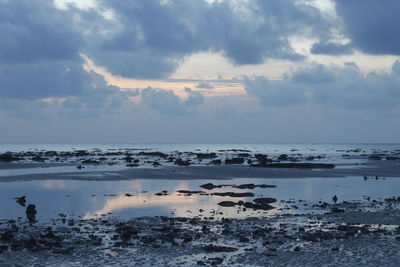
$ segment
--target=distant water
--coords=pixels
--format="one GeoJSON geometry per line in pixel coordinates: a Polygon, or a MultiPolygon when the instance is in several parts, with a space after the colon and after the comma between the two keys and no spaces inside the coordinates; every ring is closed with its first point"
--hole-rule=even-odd
{"type": "Polygon", "coordinates": [[[372,153],[376,151],[387,152],[396,151],[400,152],[400,143],[385,144],[365,143],[358,143],[356,144],[0,144],[0,154],[9,151],[13,152],[28,151],[39,151],[43,150],[62,151],[85,150],[93,151],[98,150],[106,151],[107,150],[126,150],[130,149],[160,151],[162,152],[179,151],[183,152],[194,151],[207,152],[205,151],[215,152],[219,150],[228,150],[233,149],[248,150],[252,152],[269,153],[285,153],[330,154],[342,154],[347,151],[360,149],[362,153],[372,153]]]}

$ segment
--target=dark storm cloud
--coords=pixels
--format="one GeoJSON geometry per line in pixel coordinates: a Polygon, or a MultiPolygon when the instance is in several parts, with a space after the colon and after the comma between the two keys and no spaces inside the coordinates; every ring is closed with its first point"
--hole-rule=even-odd
{"type": "MultiPolygon", "coordinates": [[[[226,1],[209,3],[204,0],[194,1],[175,0],[171,1],[148,0],[144,1],[114,1],[104,0],[99,2],[99,9],[80,10],[71,5],[65,10],[56,9],[52,0],[42,0],[32,1],[0,1],[0,77],[2,81],[1,97],[27,99],[36,99],[48,97],[60,97],[79,96],[90,90],[96,74],[85,71],[81,53],[89,56],[95,63],[105,67],[112,73],[121,76],[137,78],[156,78],[167,77],[175,71],[185,57],[193,53],[207,51],[220,52],[237,65],[262,63],[265,59],[273,58],[297,60],[302,57],[295,53],[288,42],[288,38],[294,34],[305,31],[318,32],[313,30],[312,24],[323,24],[319,12],[313,8],[286,0],[250,1],[236,2],[226,1]],[[105,18],[100,12],[112,9],[114,13],[114,19],[105,18]]],[[[191,101],[200,101],[192,96],[191,101]]],[[[108,87],[105,82],[101,87],[108,87]]]]}
{"type": "Polygon", "coordinates": [[[64,60],[75,59],[79,57],[79,50],[82,45],[83,41],[71,25],[72,16],[67,13],[57,11],[51,1],[45,0],[30,1],[18,0],[0,1],[0,64],[35,62],[50,60],[64,60]]]}
{"type": "Polygon", "coordinates": [[[108,109],[111,102],[115,107],[125,95],[119,88],[108,86],[103,77],[93,72],[89,72],[84,69],[84,61],[79,54],[84,50],[86,43],[83,32],[74,23],[76,12],[87,19],[91,12],[84,12],[72,8],[68,11],[56,9],[52,1],[48,0],[29,1],[19,0],[12,1],[0,1],[0,79],[1,83],[0,96],[1,108],[14,114],[24,114],[28,116],[32,115],[32,110],[40,111],[52,108],[57,111],[61,107],[84,111],[92,111],[98,109],[108,109]],[[64,98],[63,102],[44,102],[39,99],[54,98],[64,98]],[[18,113],[16,107],[21,111],[18,113]]]}
{"type": "Polygon", "coordinates": [[[355,47],[363,52],[370,54],[385,54],[400,55],[400,26],[400,1],[396,0],[386,0],[382,1],[370,0],[335,0],[337,14],[342,19],[343,23],[344,32],[347,37],[351,39],[352,43],[355,47]]]}
{"type": "Polygon", "coordinates": [[[324,27],[325,23],[317,9],[288,0],[248,1],[217,1],[210,4],[204,0],[194,1],[186,1],[182,0],[168,1],[151,0],[143,1],[121,1],[101,0],[101,6],[113,9],[116,19],[117,31],[93,43],[100,45],[87,52],[97,64],[107,67],[110,72],[115,74],[138,78],[164,78],[173,72],[181,62],[185,56],[198,52],[207,51],[213,51],[220,52],[230,60],[234,65],[258,64],[269,58],[298,60],[303,57],[295,53],[289,43],[288,38],[295,34],[300,34],[318,35],[324,33],[319,28],[324,27]]]}
{"type": "Polygon", "coordinates": [[[264,77],[247,78],[243,81],[246,90],[248,94],[256,96],[264,106],[288,106],[299,105],[310,103],[318,105],[349,109],[393,109],[400,106],[400,62],[396,60],[390,73],[379,73],[373,72],[365,74],[353,63],[347,63],[344,67],[334,66],[327,67],[317,64],[305,69],[301,69],[287,75],[284,80],[276,81],[271,81],[264,77]]]}

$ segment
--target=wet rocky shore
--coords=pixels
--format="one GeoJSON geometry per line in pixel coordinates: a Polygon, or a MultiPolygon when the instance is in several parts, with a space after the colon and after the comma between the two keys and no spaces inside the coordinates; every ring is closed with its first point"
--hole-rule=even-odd
{"type": "MultiPolygon", "coordinates": [[[[62,151],[40,150],[13,152],[8,151],[0,154],[0,167],[6,168],[7,166],[3,163],[21,163],[30,164],[35,163],[72,164],[81,169],[88,165],[122,165],[127,167],[160,166],[164,165],[169,166],[173,165],[180,166],[233,165],[244,165],[252,167],[265,168],[289,168],[312,169],[316,168],[323,169],[332,169],[336,166],[328,161],[332,159],[326,153],[316,154],[311,151],[306,154],[298,152],[296,149],[292,149],[289,154],[284,154],[276,152],[268,154],[241,149],[229,149],[213,151],[174,151],[164,152],[149,150],[131,148],[133,149],[113,149],[103,150],[99,149],[62,151]]],[[[354,149],[350,150],[335,150],[336,155],[345,160],[360,159],[380,161],[380,160],[395,161],[400,160],[400,150],[385,151],[377,150],[370,152],[360,149],[354,149]]]]}
{"type": "MultiPolygon", "coordinates": [[[[54,151],[47,150],[37,151],[8,152],[0,154],[1,182],[76,180],[110,181],[159,179],[158,181],[203,179],[212,181],[197,187],[176,188],[174,192],[158,188],[156,192],[136,191],[117,192],[97,198],[95,193],[88,193],[87,199],[121,202],[122,207],[138,202],[152,201],[159,204],[168,199],[181,203],[185,200],[199,203],[196,210],[187,210],[185,216],[177,215],[172,211],[170,216],[131,217],[122,219],[110,213],[70,215],[62,212],[45,221],[38,220],[42,206],[32,202],[30,195],[14,195],[11,200],[17,207],[24,210],[26,216],[11,218],[0,217],[0,266],[158,266],[375,266],[398,266],[400,262],[400,194],[384,198],[363,195],[361,200],[344,200],[328,192],[323,201],[314,201],[289,197],[284,199],[269,195],[276,185],[265,182],[235,184],[229,179],[298,178],[320,178],[355,177],[361,182],[378,181],[372,187],[382,185],[387,177],[400,177],[400,150],[386,151],[382,150],[366,151],[359,149],[335,151],[335,155],[320,153],[300,153],[294,149],[288,153],[264,153],[241,149],[230,149],[214,151],[194,151],[190,152],[174,151],[165,152],[141,149],[114,149],[106,150],[94,149],[88,150],[54,151]],[[30,170],[25,174],[8,175],[7,170],[30,170]],[[105,166],[118,166],[119,169],[100,169],[105,166]],[[56,174],[46,171],[60,166],[56,174]],[[32,172],[42,167],[45,171],[37,173],[32,172]],[[201,206],[201,203],[211,203],[215,206],[201,206]],[[74,170],[66,173],[64,167],[74,170]]],[[[57,198],[64,197],[73,203],[74,196],[67,194],[57,198]]]]}
{"type": "MultiPolygon", "coordinates": [[[[308,213],[281,213],[275,216],[267,212],[278,207],[276,198],[256,198],[251,202],[231,201],[236,204],[222,207],[241,213],[248,209],[260,210],[260,215],[239,219],[219,217],[216,210],[203,210],[201,216],[183,217],[173,217],[157,216],[123,220],[110,216],[104,215],[94,219],[70,218],[65,214],[60,214],[49,223],[37,223],[34,219],[35,214],[28,214],[28,210],[36,208],[27,206],[27,218],[0,221],[0,266],[26,265],[33,266],[45,266],[60,265],[73,266],[77,264],[88,266],[108,265],[113,266],[125,265],[130,266],[154,265],[159,266],[263,266],[267,265],[278,266],[332,265],[349,266],[359,265],[368,266],[397,266],[400,262],[400,197],[396,196],[382,200],[366,197],[364,201],[349,202],[339,201],[334,196],[330,203],[325,202],[307,203],[303,200],[280,200],[289,209],[296,210],[301,205],[308,205],[311,209],[320,211],[316,214],[308,213]]],[[[232,185],[203,184],[203,190],[212,190],[217,187],[228,187],[232,185]]],[[[246,188],[266,185],[237,185],[246,188]]],[[[200,192],[180,192],[184,194],[200,194],[200,192]]]]}

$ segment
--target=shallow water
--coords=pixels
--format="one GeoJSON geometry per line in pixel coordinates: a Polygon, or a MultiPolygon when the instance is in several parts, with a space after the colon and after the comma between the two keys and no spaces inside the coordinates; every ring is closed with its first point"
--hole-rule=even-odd
{"type": "Polygon", "coordinates": [[[339,202],[363,200],[368,196],[374,199],[399,196],[400,178],[370,179],[366,181],[359,177],[349,177],[347,178],[316,178],[282,179],[237,179],[221,181],[203,180],[141,180],[119,181],[85,181],[51,180],[1,183],[0,190],[0,219],[16,219],[20,217],[25,217],[25,207],[20,206],[13,198],[25,195],[27,200],[26,205],[35,204],[38,211],[38,220],[43,222],[58,217],[59,212],[72,217],[82,216],[86,218],[92,218],[106,214],[126,219],[145,216],[198,216],[232,217],[237,218],[249,216],[267,216],[277,214],[313,212],[323,212],[312,208],[311,205],[323,201],[331,203],[333,195],[337,195],[339,202]],[[237,212],[237,208],[225,208],[217,205],[219,201],[230,200],[236,202],[240,200],[250,201],[254,198],[235,198],[197,195],[185,196],[176,192],[181,189],[194,190],[202,190],[208,193],[217,191],[224,192],[232,191],[239,192],[254,192],[255,197],[272,197],[278,199],[278,203],[272,204],[277,208],[270,211],[255,211],[237,212]],[[212,191],[203,190],[199,185],[209,182],[216,184],[241,184],[248,183],[277,185],[273,188],[249,190],[241,190],[229,187],[225,187],[212,191]],[[154,194],[167,189],[169,196],[158,196],[154,194]],[[293,203],[288,204],[280,200],[297,200],[293,203]],[[292,205],[296,205],[299,209],[292,209],[292,205]],[[133,196],[125,196],[126,192],[133,196]],[[297,202],[301,199],[305,202],[297,202]]]}

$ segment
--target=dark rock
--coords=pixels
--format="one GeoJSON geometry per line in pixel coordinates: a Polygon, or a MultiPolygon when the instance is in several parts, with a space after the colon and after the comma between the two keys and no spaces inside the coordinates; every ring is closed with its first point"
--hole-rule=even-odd
{"type": "Polygon", "coordinates": [[[301,251],[301,249],[298,245],[297,247],[295,247],[293,251],[297,252],[301,251]]]}
{"type": "Polygon", "coordinates": [[[36,210],[36,206],[33,204],[29,204],[26,210],[26,215],[30,223],[36,223],[36,215],[37,211],[36,210]]]}
{"type": "Polygon", "coordinates": [[[21,160],[21,159],[15,156],[11,153],[9,152],[5,152],[7,153],[0,154],[0,162],[10,162],[17,161],[21,160]]]}
{"type": "Polygon", "coordinates": [[[338,198],[337,197],[335,194],[332,199],[334,203],[337,203],[338,198]]]}
{"type": "Polygon", "coordinates": [[[150,156],[155,157],[155,156],[166,159],[167,157],[168,159],[168,155],[161,152],[155,151],[157,152],[140,152],[136,155],[143,156],[150,156]]]}
{"type": "Polygon", "coordinates": [[[238,250],[237,248],[233,247],[222,246],[214,245],[208,245],[202,248],[202,249],[208,253],[213,253],[230,252],[234,252],[238,250]]]}
{"type": "Polygon", "coordinates": [[[275,198],[257,198],[252,201],[254,202],[261,205],[269,204],[274,203],[277,201],[275,198]]]}
{"type": "Polygon", "coordinates": [[[126,164],[126,167],[139,167],[139,164],[135,163],[129,163],[131,164],[126,164]]]}
{"type": "Polygon", "coordinates": [[[218,188],[218,186],[211,183],[207,183],[200,186],[200,187],[205,189],[207,190],[211,190],[217,188],[218,188]]]}
{"type": "Polygon", "coordinates": [[[343,213],[346,211],[344,209],[336,208],[338,207],[335,207],[331,208],[331,213],[343,213]]]}
{"type": "Polygon", "coordinates": [[[175,164],[179,166],[188,166],[190,165],[190,161],[181,159],[182,158],[179,158],[175,160],[174,164],[175,164]]]}
{"type": "Polygon", "coordinates": [[[239,192],[241,193],[233,192],[217,192],[210,194],[214,196],[231,197],[253,197],[254,195],[253,193],[249,192],[239,192]]]}
{"type": "Polygon", "coordinates": [[[239,238],[239,242],[243,243],[247,243],[251,240],[248,238],[243,236],[239,238]]]}
{"type": "Polygon", "coordinates": [[[91,159],[87,159],[87,160],[82,161],[82,164],[100,164],[100,161],[95,160],[91,159]]]}
{"type": "Polygon", "coordinates": [[[202,191],[197,191],[183,190],[179,190],[176,192],[183,194],[203,194],[206,192],[202,191]]]}
{"type": "Polygon", "coordinates": [[[253,189],[257,186],[254,184],[243,184],[241,185],[235,186],[236,188],[243,189],[253,189]]]}
{"type": "Polygon", "coordinates": [[[221,165],[222,163],[223,162],[219,159],[215,160],[212,160],[210,163],[210,165],[221,165]]]}
{"type": "Polygon", "coordinates": [[[257,160],[261,163],[263,163],[272,162],[272,160],[267,158],[269,157],[268,156],[263,154],[256,154],[254,155],[257,160]]]}
{"type": "Polygon", "coordinates": [[[265,164],[252,164],[249,166],[254,167],[273,168],[290,168],[309,169],[331,169],[335,168],[335,164],[317,163],[267,163],[265,164]]]}
{"type": "Polygon", "coordinates": [[[278,158],[278,160],[283,161],[289,160],[288,159],[288,155],[286,154],[281,154],[278,158]]]}
{"type": "Polygon", "coordinates": [[[7,230],[1,235],[0,240],[6,243],[10,243],[13,242],[14,238],[14,232],[10,230],[7,230]]]}
{"type": "Polygon", "coordinates": [[[218,205],[225,207],[232,207],[238,204],[232,201],[221,201],[223,202],[219,202],[218,205]]]}
{"type": "Polygon", "coordinates": [[[42,158],[42,157],[38,155],[38,156],[33,157],[31,160],[37,162],[43,162],[48,158],[42,158]]]}
{"type": "Polygon", "coordinates": [[[158,193],[154,194],[157,196],[167,196],[168,195],[167,191],[163,191],[158,193]]]}
{"type": "Polygon", "coordinates": [[[208,159],[215,158],[217,157],[216,153],[197,153],[196,155],[198,159],[208,159]]]}
{"type": "Polygon", "coordinates": [[[244,162],[244,158],[234,158],[230,159],[225,159],[225,164],[243,164],[244,162]]]}
{"type": "Polygon", "coordinates": [[[270,205],[266,204],[255,204],[250,202],[246,202],[243,204],[245,208],[247,208],[255,210],[269,210],[274,209],[274,207],[270,205]]]}
{"type": "Polygon", "coordinates": [[[377,155],[370,155],[369,158],[371,160],[382,160],[382,157],[377,155]]]}
{"type": "Polygon", "coordinates": [[[387,156],[386,159],[387,160],[400,160],[400,157],[387,156]]]}
{"type": "Polygon", "coordinates": [[[240,184],[242,185],[233,186],[236,188],[243,189],[247,189],[264,188],[274,188],[277,186],[275,185],[270,185],[262,184],[258,185],[252,184],[240,184]]]}
{"type": "Polygon", "coordinates": [[[88,156],[90,155],[88,151],[84,150],[77,150],[73,152],[73,155],[77,157],[83,157],[88,156]]]}

